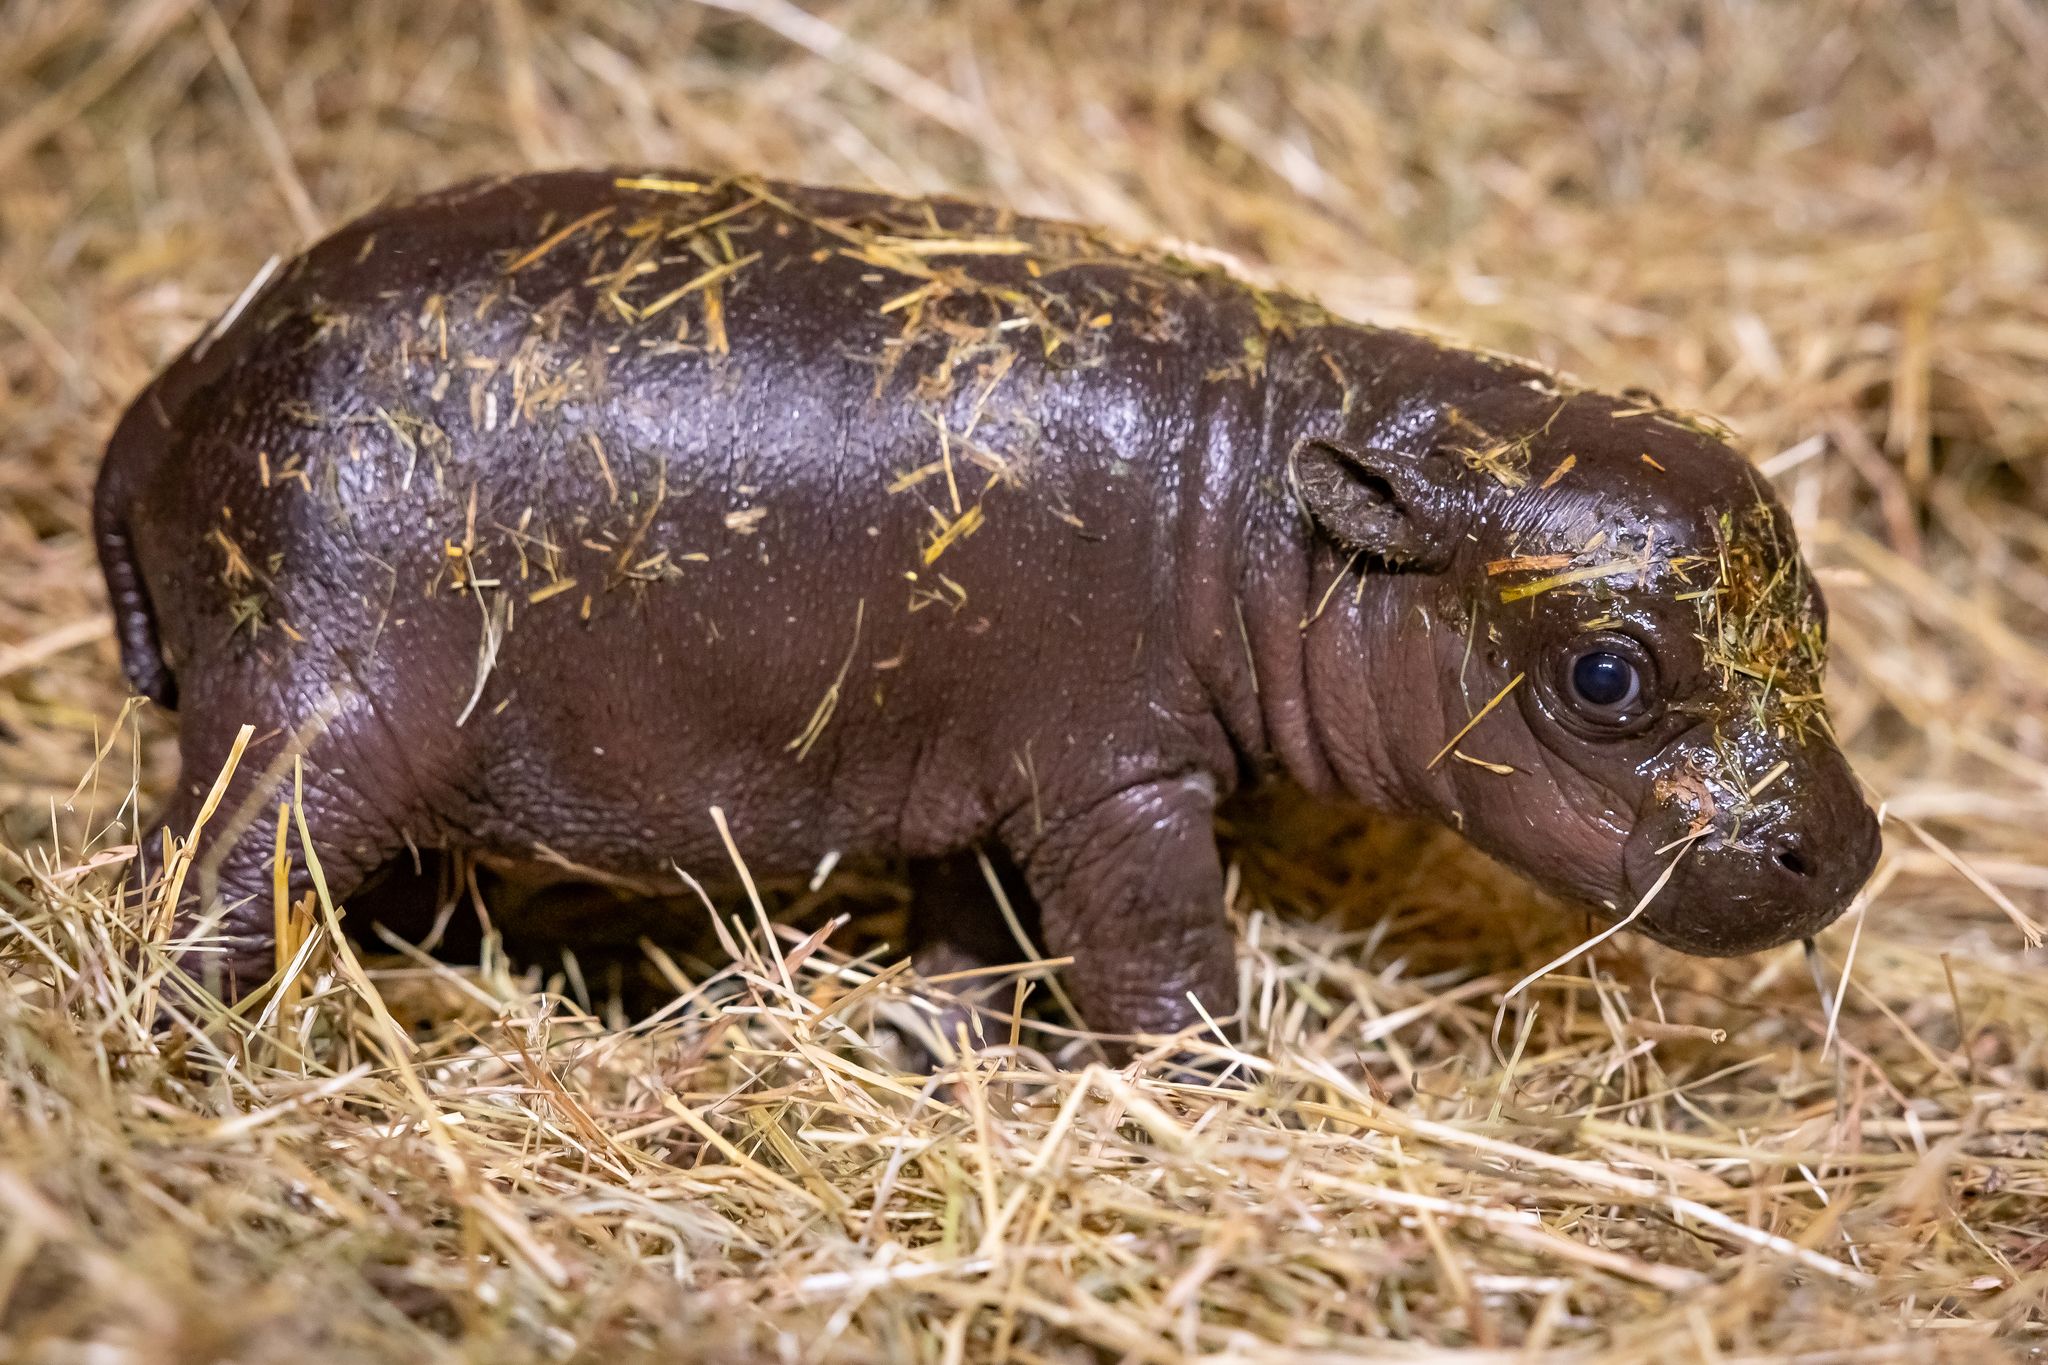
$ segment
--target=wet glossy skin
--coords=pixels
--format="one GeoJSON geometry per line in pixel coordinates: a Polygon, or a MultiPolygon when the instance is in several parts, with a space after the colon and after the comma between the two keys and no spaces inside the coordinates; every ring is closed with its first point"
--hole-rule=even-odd
{"type": "Polygon", "coordinates": [[[1693,835],[1640,927],[1692,951],[1738,952],[1813,931],[1839,912],[1875,858],[1875,825],[1819,715],[1812,649],[1757,672],[1755,649],[1705,651],[1709,607],[1761,581],[1776,584],[1756,638],[1818,640],[1818,608],[1778,505],[1728,447],[1667,414],[1562,388],[1534,368],[1368,327],[1067,226],[843,192],[577,173],[476,186],[374,213],[312,251],[141,396],[111,442],[97,524],[130,672],[139,689],[181,706],[184,774],[164,821],[186,829],[243,723],[258,731],[201,858],[231,908],[225,986],[267,975],[274,776],[304,750],[308,823],[337,896],[411,844],[555,861],[649,881],[726,865],[715,806],[757,872],[806,871],[828,852],[912,859],[920,966],[936,972],[1015,955],[958,874],[961,852],[983,844],[1015,864],[1090,1021],[1109,1032],[1171,1030],[1237,1003],[1211,815],[1221,793],[1266,773],[1446,820],[1544,885],[1612,912],[1628,910],[1693,835]],[[1625,653],[1646,679],[1638,716],[1588,719],[1568,680],[1588,640],[1625,653]],[[1516,674],[1503,702],[1431,761],[1516,674]]]}
{"type": "Polygon", "coordinates": [[[1540,430],[1527,453],[1527,483],[1512,489],[1485,472],[1442,512],[1453,551],[1435,587],[1408,595],[1409,619],[1426,630],[1381,632],[1407,640],[1408,671],[1436,669],[1453,683],[1438,694],[1446,737],[1505,687],[1507,698],[1432,768],[1406,746],[1377,760],[1399,774],[1386,783],[1558,893],[1616,912],[1629,912],[1671,871],[1636,926],[1672,946],[1708,955],[1749,952],[1817,931],[1834,918],[1867,876],[1877,854],[1877,825],[1831,736],[1818,697],[1825,609],[1793,546],[1787,515],[1756,474],[1713,437],[1662,414],[1640,413],[1642,404],[1586,394],[1557,398],[1537,387],[1462,414],[1508,432],[1540,430]],[[1588,653],[1624,658],[1640,680],[1632,703],[1611,714],[1576,697],[1572,669],[1588,653]]]}

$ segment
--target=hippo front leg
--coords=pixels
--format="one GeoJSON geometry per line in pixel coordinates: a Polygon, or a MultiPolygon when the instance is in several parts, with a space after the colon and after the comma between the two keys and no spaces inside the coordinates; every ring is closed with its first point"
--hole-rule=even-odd
{"type": "Polygon", "coordinates": [[[1090,1027],[1102,1033],[1170,1035],[1202,1022],[1202,1010],[1219,1019],[1237,1012],[1235,946],[1224,908],[1224,876],[1214,834],[1215,782],[1204,774],[1174,776],[1127,787],[1085,809],[1047,822],[1044,832],[1011,842],[1040,910],[1044,941],[1050,955],[1073,958],[1066,974],[1078,1007],[1090,1027]]]}

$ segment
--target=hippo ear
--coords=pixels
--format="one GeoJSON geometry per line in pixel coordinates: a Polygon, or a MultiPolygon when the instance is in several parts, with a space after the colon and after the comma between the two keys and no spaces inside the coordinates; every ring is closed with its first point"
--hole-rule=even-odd
{"type": "Polygon", "coordinates": [[[1297,445],[1290,461],[1290,477],[1298,500],[1318,527],[1344,547],[1394,567],[1437,568],[1449,561],[1455,538],[1446,511],[1449,499],[1446,491],[1424,469],[1422,460],[1393,451],[1370,447],[1353,448],[1311,437],[1297,445]]]}

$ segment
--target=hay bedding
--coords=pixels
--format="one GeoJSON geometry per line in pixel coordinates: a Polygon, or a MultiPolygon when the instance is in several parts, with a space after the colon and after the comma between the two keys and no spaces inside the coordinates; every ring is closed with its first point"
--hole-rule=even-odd
{"type": "Polygon", "coordinates": [[[2048,1255],[2048,958],[2025,942],[2048,885],[2048,519],[2048,14],[2023,0],[1917,5],[1053,4],[522,3],[0,0],[0,1038],[0,1358],[38,1361],[596,1359],[1299,1361],[1447,1348],[1621,1359],[2029,1358],[2042,1352],[2048,1255]],[[1833,604],[1832,723],[1889,809],[1888,854],[1866,903],[1819,942],[1821,993],[1797,947],[1741,962],[1694,962],[1624,937],[1506,997],[1585,930],[1442,836],[1279,801],[1238,811],[1233,829],[1249,1020],[1206,1040],[1242,1089],[1088,1066],[1084,1046],[1037,1029],[935,1081],[892,1070],[889,1022],[913,1008],[886,940],[892,888],[835,879],[771,933],[743,901],[703,949],[639,956],[666,1005],[627,1027],[602,972],[515,967],[487,940],[479,967],[450,968],[371,939],[338,953],[319,914],[302,989],[248,1020],[121,965],[105,870],[172,772],[164,720],[125,712],[85,526],[97,448],[120,402],[279,254],[381,194],[490,170],[608,159],[960,191],[1219,249],[1354,316],[1426,324],[1730,418],[1786,491],[1833,604]],[[167,1038],[140,1027],[160,999],[181,1022],[167,1038]]]}

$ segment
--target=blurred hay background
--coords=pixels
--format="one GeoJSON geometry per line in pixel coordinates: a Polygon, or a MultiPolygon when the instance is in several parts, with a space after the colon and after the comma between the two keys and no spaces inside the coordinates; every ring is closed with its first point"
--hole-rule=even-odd
{"type": "Polygon", "coordinates": [[[1610,1360],[2037,1358],[2048,1344],[2048,959],[2022,936],[2048,896],[2048,13],[2029,0],[1513,4],[1503,0],[1131,4],[736,0],[355,0],[0,0],[0,1151],[0,1358],[37,1361],[524,1360],[1310,1361],[1437,1348],[1610,1360]],[[170,772],[162,718],[124,715],[85,514],[100,443],[121,403],[265,264],[386,194],[518,167],[608,161],[737,170],[979,196],[1215,249],[1360,319],[1423,324],[1729,417],[1787,494],[1833,602],[1835,725],[1893,818],[1874,896],[1821,941],[1826,980],[1847,976],[1833,1021],[1798,950],[1706,963],[1620,940],[1512,1000],[1489,1046],[1503,992],[1583,929],[1442,837],[1289,806],[1244,811],[1236,837],[1249,1009],[1233,1091],[994,1053],[935,1080],[892,1072],[886,1024],[913,1006],[862,922],[815,946],[829,903],[774,938],[739,920],[736,960],[654,962],[685,994],[629,1029],[578,970],[446,969],[406,956],[321,957],[306,999],[259,1022],[226,1017],[163,986],[183,1023],[166,1042],[145,1031],[162,966],[124,967],[104,908],[105,870],[170,772]]]}

